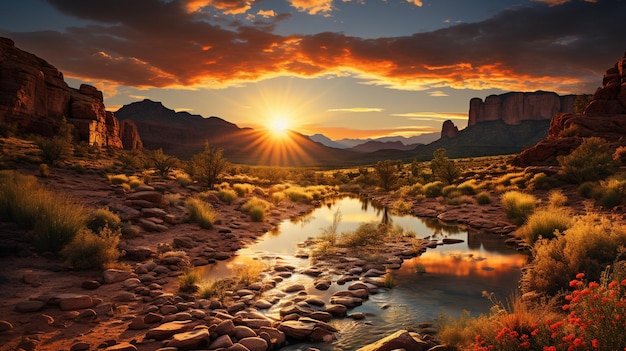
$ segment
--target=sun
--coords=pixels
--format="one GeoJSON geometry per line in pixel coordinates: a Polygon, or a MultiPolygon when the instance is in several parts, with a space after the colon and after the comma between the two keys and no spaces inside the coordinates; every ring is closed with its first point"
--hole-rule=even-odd
{"type": "Polygon", "coordinates": [[[270,128],[274,133],[280,134],[283,133],[288,130],[289,126],[287,120],[284,118],[277,118],[272,121],[270,128]]]}

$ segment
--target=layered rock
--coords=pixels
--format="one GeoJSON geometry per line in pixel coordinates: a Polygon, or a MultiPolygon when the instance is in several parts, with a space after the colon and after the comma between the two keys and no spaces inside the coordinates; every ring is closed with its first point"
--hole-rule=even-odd
{"type": "MultiPolygon", "coordinates": [[[[20,132],[37,134],[45,136],[53,136],[58,130],[64,118],[75,126],[75,136],[78,141],[84,141],[92,145],[120,148],[124,146],[122,139],[120,123],[112,113],[105,110],[102,92],[92,86],[84,84],[78,89],[71,88],[66,83],[61,72],[44,60],[32,54],[16,48],[12,40],[0,37],[0,123],[15,124],[20,132]]],[[[133,124],[125,124],[124,128],[128,141],[128,145],[141,146],[136,129],[133,124]]]]}
{"type": "Polygon", "coordinates": [[[566,155],[579,146],[585,138],[594,136],[603,138],[616,146],[624,144],[623,138],[626,133],[626,53],[615,65],[607,70],[603,78],[602,87],[597,90],[582,114],[565,113],[557,114],[552,118],[548,136],[532,147],[523,151],[512,161],[517,166],[527,166],[542,163],[554,162],[557,156],[566,155]]]}
{"type": "Polygon", "coordinates": [[[487,121],[503,120],[507,125],[516,125],[527,120],[550,120],[555,113],[563,112],[570,113],[574,113],[574,102],[577,95],[570,95],[560,96],[553,92],[538,91],[536,92],[512,92],[499,95],[489,95],[484,101],[479,98],[474,98],[470,100],[470,105],[468,127],[487,121]]]}

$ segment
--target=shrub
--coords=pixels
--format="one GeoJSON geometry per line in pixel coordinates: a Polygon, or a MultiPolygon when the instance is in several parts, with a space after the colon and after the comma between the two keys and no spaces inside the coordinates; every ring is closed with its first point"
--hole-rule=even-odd
{"type": "Polygon", "coordinates": [[[176,176],[176,182],[183,187],[187,187],[188,185],[193,184],[193,180],[188,174],[184,173],[178,173],[176,176]]]}
{"type": "Polygon", "coordinates": [[[264,220],[267,212],[269,211],[271,207],[270,203],[264,200],[260,199],[256,197],[253,197],[242,206],[242,210],[250,215],[252,220],[258,222],[264,220]]]}
{"type": "Polygon", "coordinates": [[[467,181],[462,183],[457,186],[457,190],[459,191],[464,195],[474,195],[476,194],[476,190],[478,187],[475,180],[469,180],[467,181]]]}
{"type": "Polygon", "coordinates": [[[444,186],[444,183],[440,181],[436,181],[434,182],[428,183],[423,187],[424,195],[429,198],[437,197],[442,195],[442,190],[444,186]]]}
{"type": "Polygon", "coordinates": [[[516,191],[509,191],[501,196],[501,203],[509,219],[519,225],[525,222],[528,216],[533,213],[535,208],[536,198],[532,195],[516,191]]]}
{"type": "Polygon", "coordinates": [[[232,186],[234,191],[236,192],[238,196],[242,197],[253,192],[254,188],[255,187],[251,184],[245,183],[237,183],[232,186]]]}
{"type": "Polygon", "coordinates": [[[561,167],[559,174],[566,180],[575,183],[580,184],[588,181],[601,180],[614,173],[616,163],[613,159],[609,143],[604,139],[597,137],[585,138],[580,146],[573,151],[570,155],[562,156],[557,158],[561,167]]]}
{"type": "Polygon", "coordinates": [[[605,267],[613,262],[620,252],[620,247],[626,245],[626,226],[612,222],[609,218],[595,214],[588,214],[581,217],[574,218],[572,224],[562,235],[558,235],[552,240],[538,240],[533,249],[533,259],[528,270],[524,270],[522,277],[522,288],[526,291],[534,291],[552,295],[563,289],[567,289],[569,280],[573,278],[578,272],[584,272],[589,279],[597,280],[605,267]]]}
{"type": "Polygon", "coordinates": [[[50,168],[48,165],[48,164],[43,163],[39,165],[39,170],[40,176],[46,178],[50,176],[50,168]]]}
{"type": "Polygon", "coordinates": [[[488,192],[484,191],[476,195],[476,199],[477,203],[481,205],[485,205],[491,203],[491,198],[488,192]]]}
{"type": "Polygon", "coordinates": [[[217,220],[217,212],[207,203],[197,198],[188,198],[185,203],[186,208],[190,211],[190,215],[189,219],[190,221],[198,223],[200,227],[206,229],[210,229],[213,227],[213,223],[217,220]]]}
{"type": "Polygon", "coordinates": [[[297,187],[291,187],[289,188],[284,190],[285,195],[292,201],[295,202],[305,203],[309,203],[313,200],[313,196],[309,193],[306,192],[303,188],[297,187]]]}
{"type": "Polygon", "coordinates": [[[527,222],[515,232],[516,236],[525,240],[529,245],[533,245],[539,238],[552,239],[555,235],[555,231],[562,233],[572,225],[571,215],[569,211],[561,210],[556,210],[553,208],[547,208],[536,211],[529,216],[527,222]]]}
{"type": "Polygon", "coordinates": [[[38,136],[34,140],[40,150],[40,155],[43,162],[49,165],[52,165],[58,161],[66,160],[68,158],[72,155],[72,125],[66,122],[64,117],[62,123],[55,137],[49,138],[38,136]]]}
{"type": "Polygon", "coordinates": [[[194,293],[199,290],[198,282],[200,281],[200,273],[193,269],[190,269],[183,274],[178,277],[179,287],[179,291],[185,293],[194,293]]]}
{"type": "Polygon", "coordinates": [[[257,260],[253,260],[244,264],[238,264],[234,265],[232,271],[234,275],[238,278],[239,283],[247,285],[261,279],[260,278],[260,275],[266,268],[265,264],[257,260]]]}
{"type": "Polygon", "coordinates": [[[537,190],[546,190],[551,189],[556,185],[557,181],[555,178],[547,176],[545,173],[536,173],[530,181],[530,187],[537,190]]]}
{"type": "Polygon", "coordinates": [[[277,192],[275,192],[271,194],[271,199],[272,203],[276,205],[282,202],[285,198],[285,193],[281,191],[277,192]]]}
{"type": "Polygon", "coordinates": [[[445,155],[447,151],[443,148],[439,148],[433,152],[434,159],[430,163],[430,167],[433,175],[439,180],[448,184],[452,184],[461,174],[460,170],[453,161],[449,160],[445,155]]]}
{"type": "Polygon", "coordinates": [[[398,200],[393,203],[392,208],[392,212],[396,213],[397,214],[407,214],[411,213],[413,204],[410,202],[405,201],[401,200],[398,200]]]}
{"type": "Polygon", "coordinates": [[[336,244],[338,238],[338,234],[337,230],[342,218],[341,212],[338,209],[333,215],[333,221],[328,227],[323,229],[322,233],[319,237],[320,240],[327,242],[332,246],[336,244]]]}
{"type": "Polygon", "coordinates": [[[340,246],[356,248],[357,247],[372,245],[381,243],[386,235],[386,227],[372,222],[360,224],[358,228],[352,232],[342,233],[339,239],[339,244],[340,246]]]}
{"type": "Polygon", "coordinates": [[[446,185],[448,186],[444,186],[441,190],[441,195],[443,195],[445,197],[455,197],[450,195],[452,195],[456,194],[456,196],[459,196],[460,194],[461,193],[457,191],[457,187],[454,185],[446,185]]]}
{"type": "Polygon", "coordinates": [[[193,178],[208,185],[210,189],[213,189],[219,178],[229,167],[229,163],[223,155],[223,150],[219,148],[213,147],[207,143],[204,150],[197,154],[193,155],[188,164],[188,173],[192,175],[193,178]]]}
{"type": "Polygon", "coordinates": [[[217,196],[220,200],[221,201],[227,204],[231,204],[238,196],[238,194],[235,190],[227,189],[223,189],[225,190],[220,190],[217,192],[217,196]]]}
{"type": "Polygon", "coordinates": [[[213,298],[221,299],[225,297],[228,290],[232,288],[232,281],[225,279],[220,279],[206,282],[200,282],[198,285],[198,295],[202,298],[206,299],[213,298]]]}
{"type": "Polygon", "coordinates": [[[108,175],[107,177],[110,184],[115,185],[119,185],[130,182],[129,181],[129,177],[124,174],[119,174],[115,175],[108,175]]]}
{"type": "Polygon", "coordinates": [[[173,194],[172,193],[168,193],[163,195],[163,200],[170,206],[174,206],[178,205],[181,201],[181,195],[177,193],[173,194]]]}
{"type": "Polygon", "coordinates": [[[119,217],[115,214],[109,210],[105,208],[100,208],[91,213],[88,217],[86,225],[88,229],[95,233],[99,233],[103,229],[107,227],[113,231],[118,231],[121,226],[121,221],[119,217]]]}
{"type": "Polygon", "coordinates": [[[554,190],[549,193],[548,202],[549,200],[549,206],[557,208],[562,207],[567,203],[568,199],[566,195],[560,190],[554,190]]]}
{"type": "Polygon", "coordinates": [[[105,226],[101,231],[97,234],[86,228],[79,231],[67,246],[64,247],[61,253],[75,269],[90,269],[97,268],[102,269],[107,267],[116,261],[120,257],[120,252],[117,247],[119,243],[120,235],[118,231],[113,231],[105,226]]]}
{"type": "Polygon", "coordinates": [[[143,184],[143,181],[136,176],[132,176],[128,178],[128,184],[131,189],[137,188],[139,186],[143,184]]]}
{"type": "Polygon", "coordinates": [[[578,190],[579,193],[582,197],[587,198],[591,198],[593,193],[595,189],[598,185],[597,183],[588,181],[590,182],[585,182],[579,185],[578,190]]]}

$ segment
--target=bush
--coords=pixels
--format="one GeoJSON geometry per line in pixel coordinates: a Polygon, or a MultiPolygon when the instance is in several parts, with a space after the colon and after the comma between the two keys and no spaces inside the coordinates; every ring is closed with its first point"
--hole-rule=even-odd
{"type": "Polygon", "coordinates": [[[549,206],[556,208],[561,207],[562,207],[567,203],[568,199],[566,195],[561,191],[559,190],[554,190],[549,193],[548,202],[549,200],[549,206]]]}
{"type": "Polygon", "coordinates": [[[442,190],[444,186],[444,183],[440,181],[434,181],[436,182],[427,183],[427,184],[423,186],[424,195],[429,198],[437,197],[442,195],[442,190]]]}
{"type": "Polygon", "coordinates": [[[456,194],[456,196],[459,196],[460,194],[461,193],[457,191],[457,187],[454,185],[447,185],[442,188],[441,193],[444,197],[455,197],[452,195],[456,194]]]}
{"type": "Polygon", "coordinates": [[[238,197],[238,193],[234,190],[229,189],[226,189],[218,191],[217,196],[220,200],[221,201],[227,204],[230,204],[238,197]]]}
{"type": "Polygon", "coordinates": [[[271,199],[272,203],[276,205],[280,203],[285,199],[285,195],[284,192],[280,191],[279,192],[275,192],[271,194],[271,199]]]}
{"type": "Polygon", "coordinates": [[[179,287],[179,291],[185,293],[194,293],[199,290],[198,282],[200,281],[200,275],[195,269],[191,269],[186,272],[178,277],[179,287]]]}
{"type": "Polygon", "coordinates": [[[477,203],[481,205],[485,205],[491,203],[491,198],[489,193],[485,191],[483,191],[476,195],[476,199],[477,203]]]}
{"type": "Polygon", "coordinates": [[[253,192],[254,188],[255,187],[251,184],[245,183],[237,183],[232,186],[234,191],[236,192],[239,197],[242,197],[253,192]]]}
{"type": "Polygon", "coordinates": [[[124,174],[119,174],[115,175],[108,175],[107,177],[110,184],[115,185],[119,185],[130,182],[129,181],[129,177],[124,174]]]}
{"type": "Polygon", "coordinates": [[[234,275],[238,278],[239,283],[246,285],[260,280],[260,274],[267,268],[263,263],[259,261],[254,260],[243,264],[238,264],[234,265],[232,271],[234,275]]]}
{"type": "Polygon", "coordinates": [[[398,200],[393,203],[392,208],[392,212],[402,215],[403,214],[410,214],[412,210],[412,206],[413,206],[411,202],[409,202],[401,200],[398,200]]]}
{"type": "Polygon", "coordinates": [[[555,231],[562,233],[572,225],[571,215],[569,211],[561,210],[556,210],[553,208],[547,208],[536,211],[529,216],[527,222],[515,232],[515,235],[520,238],[524,239],[527,244],[532,245],[541,238],[550,239],[554,238],[555,234],[555,231]]]}
{"type": "Polygon", "coordinates": [[[96,210],[89,215],[86,224],[88,229],[95,233],[99,233],[103,229],[107,227],[113,231],[118,231],[121,226],[121,220],[116,214],[105,208],[101,208],[96,210]]]}
{"type": "Polygon", "coordinates": [[[359,224],[361,225],[353,232],[342,233],[339,239],[339,245],[341,246],[354,248],[364,246],[373,245],[381,243],[386,235],[386,227],[373,222],[359,224]]]}
{"type": "Polygon", "coordinates": [[[532,189],[539,190],[546,190],[551,189],[556,185],[557,181],[555,178],[547,176],[545,173],[536,173],[530,181],[530,186],[532,189]]]}
{"type": "Polygon", "coordinates": [[[206,299],[213,298],[221,299],[225,297],[227,293],[232,287],[233,285],[231,281],[226,279],[219,279],[212,281],[199,283],[198,295],[202,298],[206,299]]]}
{"type": "Polygon", "coordinates": [[[118,231],[114,231],[105,227],[97,234],[86,228],[80,230],[68,245],[64,247],[61,253],[75,269],[92,269],[97,268],[102,269],[106,268],[116,261],[120,257],[120,252],[117,247],[119,243],[120,235],[118,231]]]}
{"type": "Polygon", "coordinates": [[[573,151],[570,155],[562,156],[557,158],[561,167],[559,174],[566,180],[578,184],[588,181],[592,181],[604,179],[614,173],[616,165],[608,142],[602,138],[596,137],[585,138],[580,146],[573,151]]]}
{"type": "Polygon", "coordinates": [[[311,194],[306,192],[303,188],[297,187],[292,187],[287,189],[286,190],[285,188],[284,193],[291,201],[296,202],[305,203],[307,204],[313,201],[313,197],[311,194]]]}
{"type": "Polygon", "coordinates": [[[457,186],[457,190],[459,191],[464,195],[474,195],[476,194],[476,190],[478,187],[475,180],[469,180],[467,181],[462,183],[457,186]]]}
{"type": "Polygon", "coordinates": [[[609,218],[595,214],[589,214],[573,219],[570,228],[564,231],[563,235],[558,235],[552,240],[538,240],[533,249],[534,258],[529,268],[522,273],[522,288],[526,291],[534,291],[544,294],[554,295],[562,289],[567,289],[569,281],[579,272],[584,272],[589,279],[599,280],[601,273],[607,265],[611,264],[620,253],[620,247],[626,246],[626,226],[612,222],[609,218]]]}
{"type": "Polygon", "coordinates": [[[585,183],[580,184],[578,188],[578,192],[582,197],[587,198],[591,198],[594,191],[598,185],[597,183],[593,182],[583,182],[585,183]]]}
{"type": "Polygon", "coordinates": [[[65,117],[56,135],[52,138],[48,138],[39,136],[35,138],[35,142],[40,149],[41,161],[49,165],[53,165],[59,161],[65,160],[72,155],[72,125],[66,122],[65,117]]]}
{"type": "Polygon", "coordinates": [[[189,219],[190,221],[198,223],[200,227],[206,229],[210,229],[213,227],[213,223],[217,220],[217,212],[207,203],[197,198],[188,198],[185,203],[186,208],[190,211],[190,215],[189,219]]]}
{"type": "Polygon", "coordinates": [[[516,191],[509,191],[501,196],[501,203],[509,219],[513,222],[519,225],[525,222],[528,216],[533,213],[537,199],[535,197],[529,194],[516,191]]]}
{"type": "Polygon", "coordinates": [[[267,212],[272,208],[270,203],[264,200],[254,197],[253,197],[245,203],[242,207],[242,211],[248,213],[253,221],[259,222],[264,220],[267,212]]]}
{"type": "Polygon", "coordinates": [[[182,173],[178,173],[180,174],[176,174],[176,179],[177,183],[183,187],[187,187],[188,185],[193,184],[193,180],[188,174],[182,173]]]}

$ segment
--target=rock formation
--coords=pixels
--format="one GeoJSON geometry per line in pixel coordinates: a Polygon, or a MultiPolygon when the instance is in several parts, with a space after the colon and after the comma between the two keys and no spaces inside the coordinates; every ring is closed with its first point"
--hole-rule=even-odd
{"type": "Polygon", "coordinates": [[[582,114],[563,113],[557,114],[552,118],[549,131],[547,137],[532,147],[523,151],[512,161],[517,166],[527,166],[541,163],[554,162],[557,156],[566,155],[581,144],[584,138],[595,136],[603,138],[617,146],[626,143],[623,139],[626,134],[626,52],[624,56],[615,65],[607,70],[602,81],[603,86],[596,91],[582,114]]]}
{"type": "Polygon", "coordinates": [[[443,123],[442,128],[441,135],[441,139],[448,138],[454,138],[458,135],[459,131],[458,129],[451,120],[447,120],[443,123]]]}
{"type": "MultiPolygon", "coordinates": [[[[51,136],[57,132],[64,118],[75,126],[75,136],[78,141],[83,141],[93,145],[121,148],[125,145],[122,139],[120,123],[112,113],[105,110],[102,92],[92,86],[84,84],[78,89],[71,88],[66,83],[61,72],[44,60],[32,54],[16,48],[12,40],[0,37],[0,123],[15,124],[19,132],[51,136]]],[[[142,147],[134,124],[124,124],[126,144],[136,147],[142,147]]]]}
{"type": "Polygon", "coordinates": [[[574,113],[574,101],[577,95],[570,95],[560,96],[553,92],[538,91],[536,92],[512,92],[499,95],[491,95],[487,97],[484,102],[479,98],[474,98],[470,100],[470,105],[468,127],[487,121],[502,120],[509,125],[516,125],[526,120],[550,120],[555,113],[563,112],[570,113],[574,113]]]}

